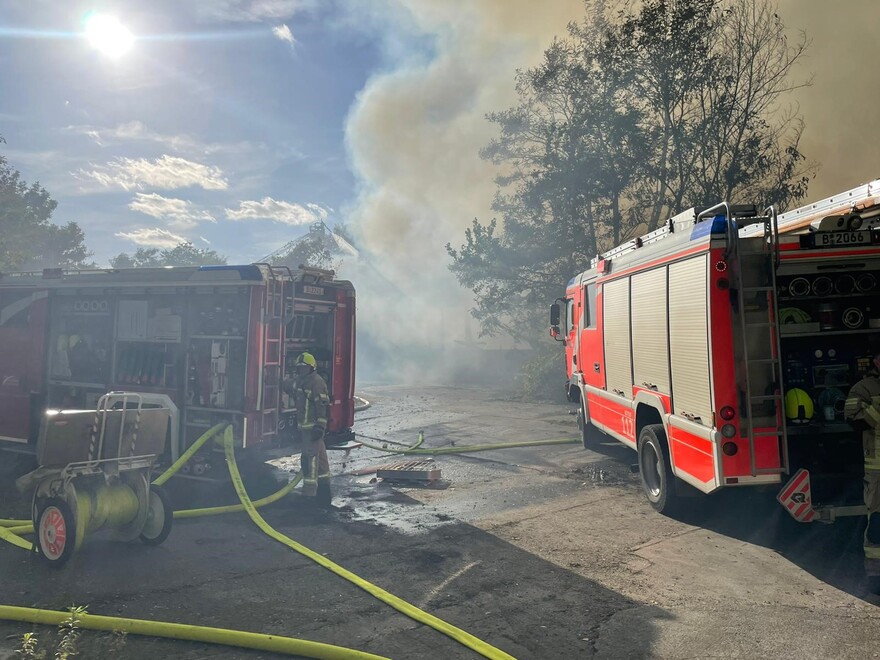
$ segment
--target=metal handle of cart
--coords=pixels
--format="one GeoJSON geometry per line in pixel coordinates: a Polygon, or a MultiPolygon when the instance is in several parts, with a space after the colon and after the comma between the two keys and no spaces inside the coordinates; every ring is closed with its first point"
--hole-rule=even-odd
{"type": "Polygon", "coordinates": [[[103,463],[112,470],[114,464],[119,467],[119,460],[103,459],[107,427],[108,412],[116,410],[116,405],[121,402],[121,414],[115,459],[130,458],[134,456],[143,407],[143,396],[135,392],[124,392],[114,391],[103,395],[99,400],[96,407],[95,422],[95,427],[88,459],[88,463],[95,467],[103,463]],[[134,428],[131,435],[131,444],[127,455],[122,451],[126,433],[126,417],[129,411],[129,401],[136,402],[134,428]],[[100,417],[100,431],[98,429],[100,417]],[[94,434],[97,433],[97,439],[94,434]]]}

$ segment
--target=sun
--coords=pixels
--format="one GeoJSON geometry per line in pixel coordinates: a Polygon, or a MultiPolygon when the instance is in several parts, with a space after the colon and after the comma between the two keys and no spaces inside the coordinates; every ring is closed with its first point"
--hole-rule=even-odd
{"type": "Polygon", "coordinates": [[[132,48],[134,41],[134,36],[115,16],[98,13],[92,13],[84,20],[85,35],[92,47],[112,59],[116,59],[124,55],[132,48]]]}

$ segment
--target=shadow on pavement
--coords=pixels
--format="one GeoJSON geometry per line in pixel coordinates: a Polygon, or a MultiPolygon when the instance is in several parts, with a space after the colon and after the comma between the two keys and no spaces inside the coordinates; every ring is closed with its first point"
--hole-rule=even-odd
{"type": "MultiPolygon", "coordinates": [[[[159,548],[91,539],[63,570],[54,570],[18,549],[0,545],[0,572],[4,577],[4,603],[58,609],[81,603],[92,613],[169,621],[281,634],[342,645],[395,658],[474,658],[476,654],[441,634],[402,615],[356,587],[263,535],[242,513],[178,522],[168,540],[159,548]]],[[[638,628],[622,630],[614,647],[621,649],[621,657],[650,657],[656,635],[653,621],[670,616],[661,609],[634,600],[537,557],[486,532],[440,515],[412,500],[394,502],[437,517],[436,525],[408,534],[343,511],[329,514],[308,513],[296,495],[263,510],[271,525],[359,575],[518,658],[593,658],[597,653],[594,644],[601,628],[619,612],[639,621],[638,628]]],[[[179,657],[268,658],[276,656],[215,646],[128,636],[118,657],[133,658],[179,657]]],[[[82,638],[81,654],[106,656],[106,640],[89,633],[82,638]]],[[[0,639],[34,630],[34,626],[0,623],[0,639]]],[[[602,632],[603,646],[610,642],[602,632]]]]}

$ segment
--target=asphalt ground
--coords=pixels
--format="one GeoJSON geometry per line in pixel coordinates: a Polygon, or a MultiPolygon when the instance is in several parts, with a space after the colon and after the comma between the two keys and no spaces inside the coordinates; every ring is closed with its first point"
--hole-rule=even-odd
{"type": "MultiPolygon", "coordinates": [[[[331,453],[337,511],[325,514],[308,511],[296,493],[261,511],[272,526],[370,581],[519,658],[877,657],[880,653],[880,599],[866,591],[861,569],[861,519],[845,519],[833,525],[797,524],[774,502],[772,491],[730,490],[697,501],[679,521],[655,514],[641,494],[632,451],[610,441],[591,452],[577,444],[436,457],[443,480],[432,488],[399,486],[377,480],[368,470],[396,459],[368,449],[331,453]]],[[[159,548],[91,538],[65,568],[55,571],[13,546],[0,545],[1,603],[55,609],[84,604],[91,613],[189,623],[279,634],[342,645],[394,658],[471,658],[477,655],[436,631],[415,622],[262,534],[243,513],[176,522],[170,538],[159,548]]],[[[355,431],[410,445],[424,429],[427,447],[579,437],[567,405],[519,402],[503,392],[469,389],[374,386],[363,391],[374,406],[358,415],[355,431]]],[[[277,656],[210,645],[85,632],[80,641],[81,657],[271,658],[277,656]]],[[[169,484],[176,507],[235,502],[231,487],[174,479],[169,484]]],[[[246,485],[254,498],[273,491],[284,470],[298,466],[294,458],[275,461],[276,471],[258,465],[246,470],[246,485]]],[[[56,631],[43,627],[0,622],[0,658],[10,657],[22,632],[34,630],[50,646],[56,631]]],[[[0,517],[26,514],[27,504],[16,497],[8,474],[0,486],[0,517]]]]}

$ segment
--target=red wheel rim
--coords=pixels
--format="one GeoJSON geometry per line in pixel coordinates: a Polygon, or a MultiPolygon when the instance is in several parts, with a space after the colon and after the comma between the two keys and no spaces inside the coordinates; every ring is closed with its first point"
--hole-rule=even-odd
{"type": "Polygon", "coordinates": [[[43,512],[40,522],[40,546],[43,553],[49,560],[56,560],[61,557],[65,549],[67,536],[66,522],[62,513],[56,506],[48,506],[43,512]]]}

